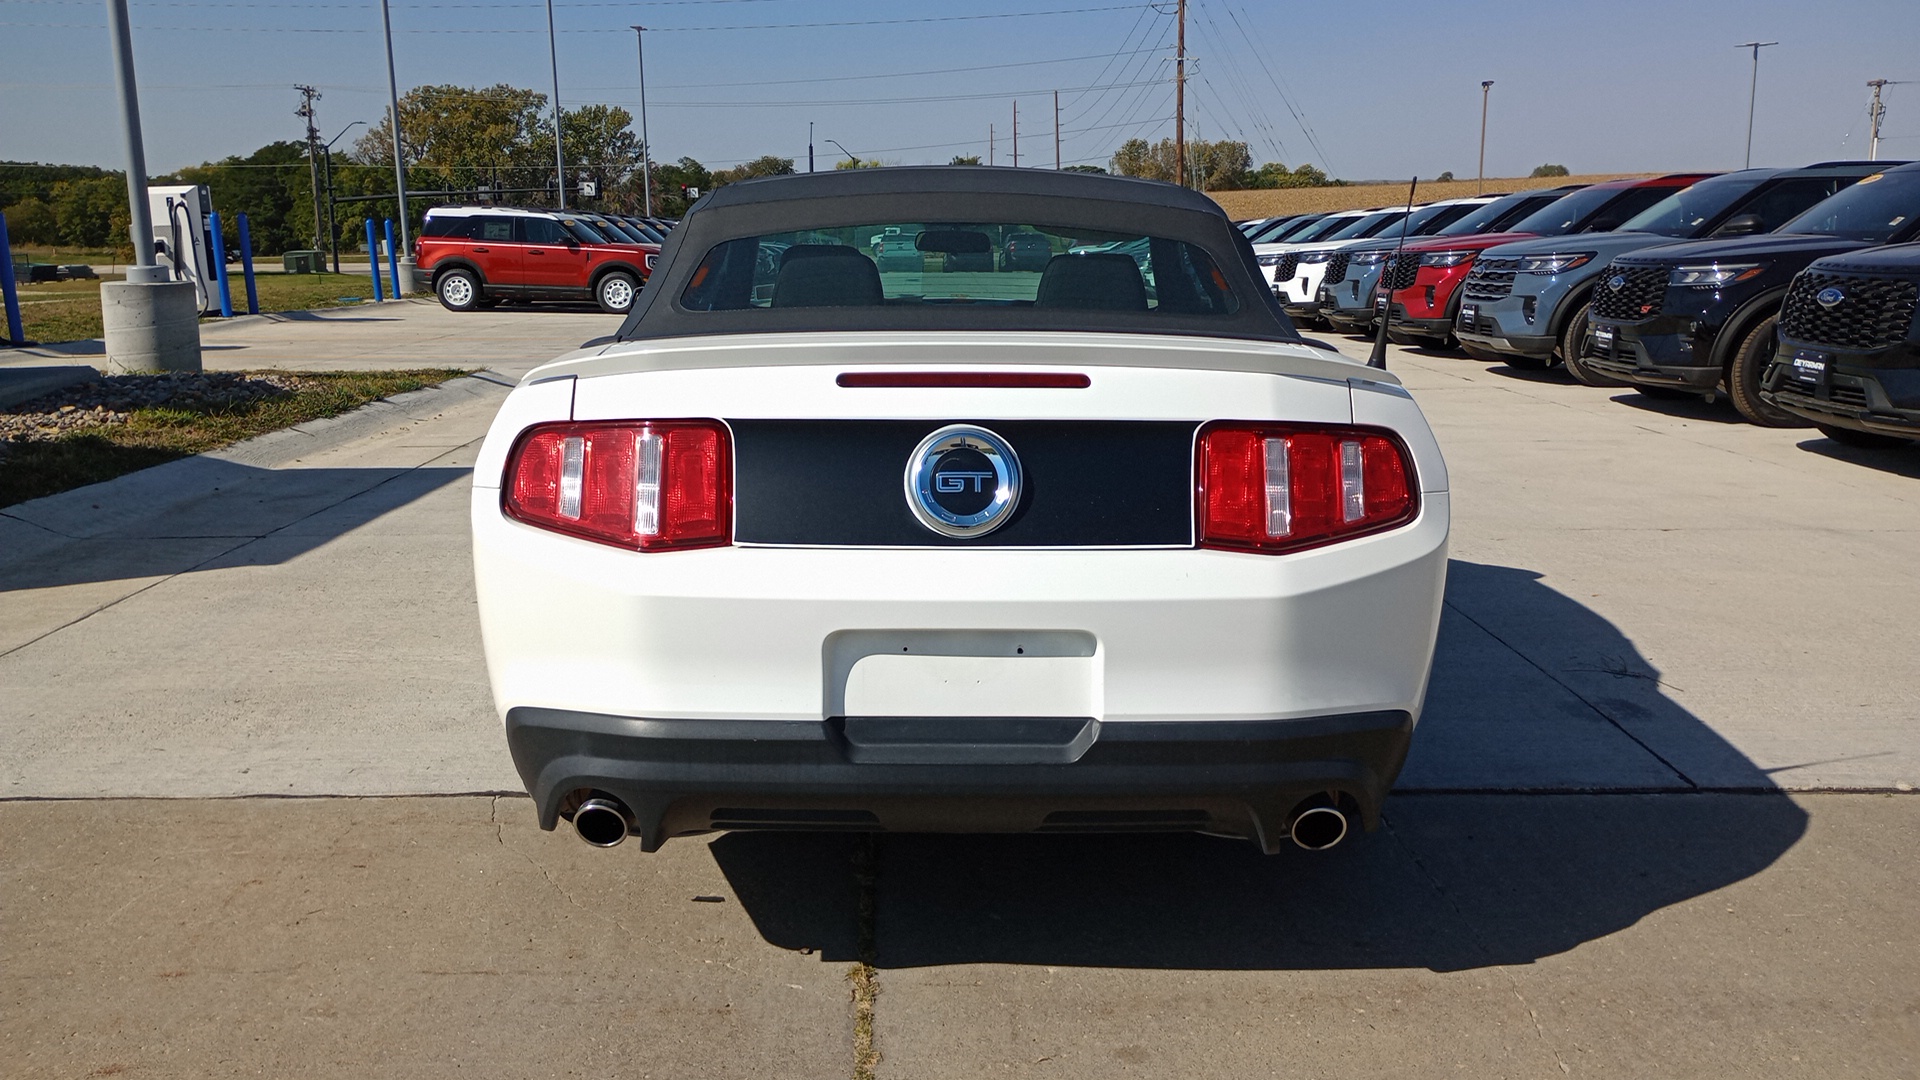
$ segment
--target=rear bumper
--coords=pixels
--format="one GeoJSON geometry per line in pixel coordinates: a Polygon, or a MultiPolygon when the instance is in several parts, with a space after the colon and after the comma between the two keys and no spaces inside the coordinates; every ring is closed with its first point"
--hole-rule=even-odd
{"type": "Polygon", "coordinates": [[[1114,722],[1060,718],[834,718],[804,721],[640,718],[521,706],[506,715],[506,736],[517,769],[537,804],[541,828],[552,830],[589,791],[612,795],[630,807],[642,848],[655,851],[667,838],[720,830],[751,829],[865,831],[1201,831],[1248,837],[1271,853],[1285,840],[1287,818],[1302,801],[1334,791],[1351,799],[1367,829],[1377,826],[1381,802],[1401,769],[1415,724],[1410,712],[1390,710],[1279,720],[1114,722]]]}

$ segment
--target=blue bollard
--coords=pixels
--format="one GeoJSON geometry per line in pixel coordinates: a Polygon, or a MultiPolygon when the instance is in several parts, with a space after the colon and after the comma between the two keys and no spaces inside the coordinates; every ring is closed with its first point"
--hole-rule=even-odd
{"type": "Polygon", "coordinates": [[[3,295],[8,331],[8,344],[23,345],[27,342],[24,335],[23,322],[18,300],[17,285],[13,268],[10,240],[4,213],[0,213],[0,295],[3,295]]]}
{"type": "Polygon", "coordinates": [[[366,237],[375,302],[384,300],[381,277],[379,270],[379,255],[374,224],[370,218],[365,221],[366,231],[366,237]]]}
{"type": "Polygon", "coordinates": [[[248,215],[243,212],[236,217],[240,247],[248,314],[254,315],[259,313],[250,237],[248,215]]]}
{"type": "Polygon", "coordinates": [[[401,291],[397,268],[397,254],[394,245],[393,223],[391,219],[385,219],[385,235],[390,274],[390,279],[392,283],[392,295],[396,300],[401,298],[401,291]]]}
{"type": "Polygon", "coordinates": [[[229,280],[227,273],[223,238],[218,211],[209,211],[209,225],[213,248],[211,255],[215,264],[215,276],[219,294],[222,318],[232,318],[233,312],[229,280]]]}

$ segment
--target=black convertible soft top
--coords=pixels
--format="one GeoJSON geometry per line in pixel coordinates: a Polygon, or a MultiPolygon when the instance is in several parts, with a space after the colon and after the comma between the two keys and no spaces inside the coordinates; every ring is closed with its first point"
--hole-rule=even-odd
{"type": "Polygon", "coordinates": [[[616,336],[620,341],[718,334],[922,330],[1023,330],[1173,334],[1295,342],[1302,340],[1264,283],[1249,243],[1215,202],[1201,194],[1164,182],[1048,170],[966,166],[920,166],[852,170],[763,178],[730,184],[699,200],[667,238],[654,273],[616,336]],[[1154,237],[1191,244],[1207,253],[1240,303],[1227,314],[1058,309],[1029,306],[905,305],[688,310],[678,302],[708,252],[729,241],[777,233],[891,222],[1012,222],[1154,237]]]}

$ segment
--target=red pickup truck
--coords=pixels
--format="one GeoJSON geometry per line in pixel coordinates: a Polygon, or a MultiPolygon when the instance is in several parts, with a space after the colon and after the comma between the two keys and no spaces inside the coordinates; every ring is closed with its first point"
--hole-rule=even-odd
{"type": "Polygon", "coordinates": [[[563,212],[478,206],[474,207],[439,207],[429,210],[414,251],[417,269],[431,280],[436,295],[446,309],[461,311],[490,307],[502,300],[595,301],[604,312],[626,314],[649,276],[660,246],[609,237],[584,217],[563,212]]]}

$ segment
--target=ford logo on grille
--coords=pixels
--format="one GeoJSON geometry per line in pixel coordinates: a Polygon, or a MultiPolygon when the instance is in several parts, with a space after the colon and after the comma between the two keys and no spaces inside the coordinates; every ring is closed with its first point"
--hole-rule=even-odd
{"type": "Polygon", "coordinates": [[[1832,308],[1840,304],[1845,298],[1845,294],[1840,288],[1830,286],[1817,293],[1815,299],[1824,308],[1832,308]]]}
{"type": "Polygon", "coordinates": [[[936,430],[919,443],[909,460],[905,475],[905,491],[908,505],[918,521],[932,532],[951,537],[976,537],[985,535],[1005,524],[1019,503],[1022,477],[1018,458],[1006,440],[988,429],[967,425],[952,425],[936,430]]]}
{"type": "Polygon", "coordinates": [[[1626,284],[1626,279],[1624,275],[1616,274],[1611,277],[1607,282],[1609,289],[1616,292],[1620,291],[1626,284]]]}

